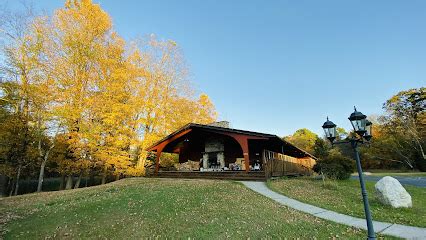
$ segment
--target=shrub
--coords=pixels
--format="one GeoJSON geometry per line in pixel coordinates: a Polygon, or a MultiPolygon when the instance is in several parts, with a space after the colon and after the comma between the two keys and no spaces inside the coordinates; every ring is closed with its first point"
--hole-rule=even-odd
{"type": "Polygon", "coordinates": [[[179,157],[178,159],[179,155],[178,154],[166,153],[162,153],[161,157],[160,158],[160,167],[164,169],[165,170],[176,170],[175,165],[177,162],[178,164],[179,157]]]}
{"type": "Polygon", "coordinates": [[[324,174],[327,178],[334,179],[340,179],[338,180],[348,179],[353,172],[355,168],[355,161],[344,156],[340,152],[336,152],[332,153],[326,157],[317,161],[313,168],[314,171],[319,174],[324,174]]]}
{"type": "Polygon", "coordinates": [[[426,160],[421,156],[417,156],[416,161],[415,159],[416,167],[420,170],[418,171],[425,172],[426,172],[426,160]]]}

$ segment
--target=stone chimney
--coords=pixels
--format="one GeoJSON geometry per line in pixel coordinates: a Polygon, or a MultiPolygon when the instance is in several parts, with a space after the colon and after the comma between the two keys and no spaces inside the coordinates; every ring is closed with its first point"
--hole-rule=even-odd
{"type": "Polygon", "coordinates": [[[228,121],[221,121],[217,122],[214,122],[207,125],[218,127],[226,128],[230,128],[230,125],[228,121]]]}

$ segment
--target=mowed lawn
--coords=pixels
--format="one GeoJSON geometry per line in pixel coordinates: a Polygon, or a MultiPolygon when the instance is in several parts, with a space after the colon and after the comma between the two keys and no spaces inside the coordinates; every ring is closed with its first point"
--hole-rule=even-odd
{"type": "MultiPolygon", "coordinates": [[[[363,204],[359,182],[358,180],[350,180],[336,181],[336,185],[332,185],[332,187],[324,187],[321,180],[310,178],[296,178],[294,179],[282,179],[269,181],[268,185],[271,189],[289,197],[320,207],[349,215],[364,218],[364,213],[363,204]]],[[[410,186],[404,186],[411,196],[413,203],[413,208],[400,208],[396,209],[383,205],[375,198],[374,187],[375,182],[366,181],[366,184],[373,220],[389,222],[415,226],[426,227],[426,188],[422,188],[410,186]]]]}
{"type": "Polygon", "coordinates": [[[95,187],[57,192],[48,192],[0,199],[1,228],[5,239],[77,239],[81,238],[100,239],[137,239],[149,237],[160,238],[236,239],[283,238],[317,238],[324,239],[336,237],[346,239],[361,239],[367,234],[363,231],[319,219],[282,206],[246,188],[240,183],[229,181],[201,180],[155,179],[133,178],[95,187]]]}

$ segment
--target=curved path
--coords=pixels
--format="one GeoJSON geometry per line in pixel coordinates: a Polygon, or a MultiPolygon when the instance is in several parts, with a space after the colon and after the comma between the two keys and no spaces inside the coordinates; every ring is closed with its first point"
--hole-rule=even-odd
{"type": "MultiPolygon", "coordinates": [[[[281,204],[289,207],[315,216],[324,219],[338,223],[362,229],[367,229],[366,220],[361,218],[357,218],[321,208],[298,201],[277,193],[271,190],[267,187],[265,182],[241,181],[245,186],[258,193],[267,197],[281,204]]],[[[410,239],[426,239],[426,228],[424,228],[395,224],[383,222],[373,221],[374,228],[377,233],[410,239]]]]}

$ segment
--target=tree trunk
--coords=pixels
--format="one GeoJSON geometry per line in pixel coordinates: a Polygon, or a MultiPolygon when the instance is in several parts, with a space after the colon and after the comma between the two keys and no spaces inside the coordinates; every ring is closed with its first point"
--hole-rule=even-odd
{"type": "Polygon", "coordinates": [[[80,173],[76,182],[74,188],[75,189],[79,188],[82,176],[82,173],[80,173]]]}
{"type": "Polygon", "coordinates": [[[107,168],[105,166],[104,168],[101,182],[102,185],[106,183],[107,172],[107,168]]]}
{"type": "Polygon", "coordinates": [[[41,192],[42,190],[42,186],[44,178],[44,174],[46,163],[47,162],[43,160],[40,167],[39,176],[38,181],[37,192],[41,192]]]}
{"type": "Polygon", "coordinates": [[[106,183],[106,175],[104,175],[106,174],[102,175],[101,183],[102,185],[106,183]]]}
{"type": "MultiPolygon", "coordinates": [[[[45,153],[44,157],[42,157],[42,162],[40,168],[38,183],[37,192],[41,192],[42,190],[42,185],[44,178],[45,167],[49,156],[50,151],[52,150],[55,145],[53,143],[50,148],[45,153]]],[[[41,149],[41,145],[40,148],[40,154],[42,153],[41,149]]],[[[41,158],[41,155],[40,156],[41,158]]]]}
{"type": "Polygon", "coordinates": [[[0,197],[6,196],[7,192],[6,194],[9,184],[10,181],[8,177],[4,175],[0,175],[0,197]]]}
{"type": "Polygon", "coordinates": [[[16,196],[18,193],[19,187],[19,183],[21,172],[22,165],[20,164],[19,163],[18,170],[16,180],[14,192],[14,196],[16,196]]]}
{"type": "Polygon", "coordinates": [[[65,176],[63,173],[61,176],[59,190],[64,190],[65,182],[65,176]]]}
{"type": "Polygon", "coordinates": [[[66,183],[65,191],[66,190],[72,189],[72,184],[73,182],[72,175],[68,175],[66,183]]]}
{"type": "MultiPolygon", "coordinates": [[[[93,170],[91,170],[90,173],[89,181],[88,185],[90,186],[94,186],[95,184],[95,174],[93,170]]],[[[86,180],[86,184],[87,186],[87,182],[86,180]]]]}
{"type": "Polygon", "coordinates": [[[139,168],[144,169],[145,167],[146,160],[148,153],[147,151],[142,151],[140,155],[139,156],[139,160],[137,166],[139,168]]]}
{"type": "Polygon", "coordinates": [[[9,192],[9,196],[10,198],[13,194],[15,185],[15,181],[13,179],[11,182],[11,187],[9,192]]]}

